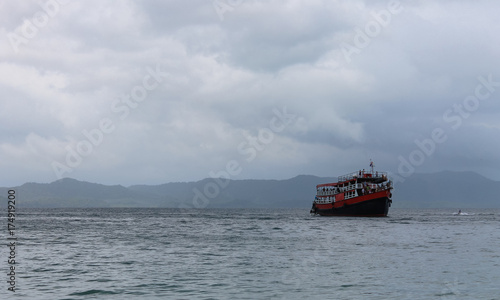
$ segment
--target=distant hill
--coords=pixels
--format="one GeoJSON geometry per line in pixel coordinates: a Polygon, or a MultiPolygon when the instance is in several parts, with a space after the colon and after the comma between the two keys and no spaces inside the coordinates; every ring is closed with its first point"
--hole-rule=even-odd
{"type": "MultiPolygon", "coordinates": [[[[86,182],[68,178],[65,178],[48,184],[32,183],[26,183],[21,186],[13,188],[16,190],[16,196],[18,200],[16,204],[20,207],[131,207],[135,207],[144,205],[151,206],[157,201],[161,201],[156,197],[149,197],[147,202],[143,201],[142,195],[127,188],[122,186],[108,186],[100,184],[86,182]]],[[[7,195],[8,188],[0,188],[0,195],[7,195]]]]}
{"type": "Polygon", "coordinates": [[[394,207],[409,207],[432,208],[440,207],[457,208],[500,208],[500,182],[491,180],[476,173],[472,172],[457,172],[446,171],[442,172],[429,174],[415,174],[411,176],[402,183],[397,184],[394,193],[394,207]]]}
{"type": "Polygon", "coordinates": [[[226,181],[222,179],[205,179],[197,182],[183,183],[170,183],[156,186],[138,185],[129,187],[130,190],[146,194],[152,194],[156,196],[169,195],[175,198],[175,204],[171,207],[176,207],[183,206],[192,207],[203,206],[207,199],[210,202],[208,207],[220,208],[224,207],[233,208],[243,207],[254,208],[269,208],[288,207],[292,208],[305,207],[309,207],[315,194],[315,186],[320,183],[325,182],[332,182],[336,179],[330,178],[322,178],[314,176],[305,175],[301,175],[291,179],[285,180],[232,180],[226,181]],[[196,197],[195,189],[205,196],[204,199],[200,196],[196,197]],[[212,198],[209,196],[216,196],[212,198]]]}
{"type": "MultiPolygon", "coordinates": [[[[110,186],[67,178],[46,184],[28,183],[15,187],[18,207],[152,207],[197,208],[204,207],[223,208],[309,208],[314,197],[316,184],[336,181],[336,178],[325,178],[309,175],[301,175],[287,180],[239,180],[207,179],[195,182],[168,183],[159,185],[110,186]]],[[[500,182],[490,180],[472,172],[441,172],[432,174],[415,174],[400,183],[396,183],[393,200],[393,207],[410,208],[446,207],[451,208],[500,208],[500,182]]],[[[0,197],[5,208],[8,188],[0,188],[0,197]]]]}

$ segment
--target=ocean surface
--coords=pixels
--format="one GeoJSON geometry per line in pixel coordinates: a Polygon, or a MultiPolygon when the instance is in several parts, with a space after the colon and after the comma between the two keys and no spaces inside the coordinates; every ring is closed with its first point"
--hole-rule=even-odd
{"type": "MultiPolygon", "coordinates": [[[[16,294],[7,290],[8,247],[1,248],[2,284],[1,299],[292,299],[500,299],[500,210],[463,210],[464,215],[455,215],[453,210],[391,209],[387,218],[320,217],[310,215],[307,209],[264,210],[246,209],[19,209],[16,221],[18,242],[16,250],[16,294]]],[[[7,227],[2,225],[1,237],[7,242],[7,227]]],[[[0,221],[7,224],[5,212],[0,221]]]]}

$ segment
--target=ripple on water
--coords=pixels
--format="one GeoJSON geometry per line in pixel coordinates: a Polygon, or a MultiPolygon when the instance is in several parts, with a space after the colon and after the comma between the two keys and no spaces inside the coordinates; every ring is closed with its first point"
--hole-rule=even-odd
{"type": "Polygon", "coordinates": [[[80,296],[97,295],[112,295],[119,294],[119,292],[110,291],[94,289],[90,289],[90,290],[83,291],[81,292],[77,292],[69,294],[69,296],[80,296]]]}

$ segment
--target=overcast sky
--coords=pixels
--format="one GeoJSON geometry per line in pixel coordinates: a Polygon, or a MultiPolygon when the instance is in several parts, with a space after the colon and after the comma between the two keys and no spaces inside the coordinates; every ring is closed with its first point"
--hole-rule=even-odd
{"type": "Polygon", "coordinates": [[[107,184],[156,184],[181,181],[195,181],[216,175],[239,179],[287,179],[300,174],[335,176],[368,167],[371,158],[377,167],[404,178],[413,174],[446,170],[473,171],[500,181],[500,24],[498,20],[500,1],[373,1],[289,0],[95,1],[0,1],[0,92],[0,186],[11,186],[29,182],[51,182],[63,177],[107,184]]]}

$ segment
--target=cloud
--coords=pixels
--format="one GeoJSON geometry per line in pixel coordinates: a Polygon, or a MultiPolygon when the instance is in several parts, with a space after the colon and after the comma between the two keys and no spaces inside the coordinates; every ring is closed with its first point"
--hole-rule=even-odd
{"type": "Polygon", "coordinates": [[[241,164],[242,172],[234,178],[287,178],[306,173],[324,176],[334,176],[365,167],[372,158],[381,169],[397,172],[400,156],[408,158],[417,147],[415,140],[430,139],[433,129],[442,128],[448,137],[416,170],[420,172],[446,170],[472,170],[496,179],[494,167],[498,162],[499,132],[498,116],[500,105],[497,88],[454,130],[442,116],[475,92],[480,75],[500,82],[496,14],[499,5],[496,1],[430,3],[423,1],[284,1],[251,0],[240,3],[221,0],[229,8],[221,14],[211,1],[193,1],[187,4],[176,1],[63,1],[47,0],[38,2],[2,3],[0,30],[3,41],[0,51],[0,87],[3,96],[0,102],[0,149],[3,185],[21,184],[27,181],[50,182],[58,178],[52,164],[58,162],[67,166],[68,147],[75,150],[91,143],[93,150],[65,175],[83,180],[113,184],[156,183],[197,180],[225,167],[228,161],[235,160],[241,164]],[[246,143],[268,129],[276,113],[284,110],[296,117],[282,131],[274,132],[270,144],[260,143],[254,159],[248,161],[251,151],[246,143]],[[102,134],[102,141],[94,145],[85,133],[99,131],[102,120],[110,120],[113,130],[102,134]],[[37,26],[30,37],[22,36],[26,20],[37,26]],[[159,84],[150,89],[143,88],[155,82],[150,70],[157,70],[159,84]],[[12,32],[24,38],[15,48],[11,42],[12,32]],[[47,15],[46,22],[38,27],[33,17],[47,15]],[[401,9],[396,13],[384,15],[395,2],[401,9]],[[356,49],[346,56],[347,43],[356,49]],[[145,99],[136,98],[143,90],[145,99]],[[358,47],[363,35],[366,43],[358,47]]]}

